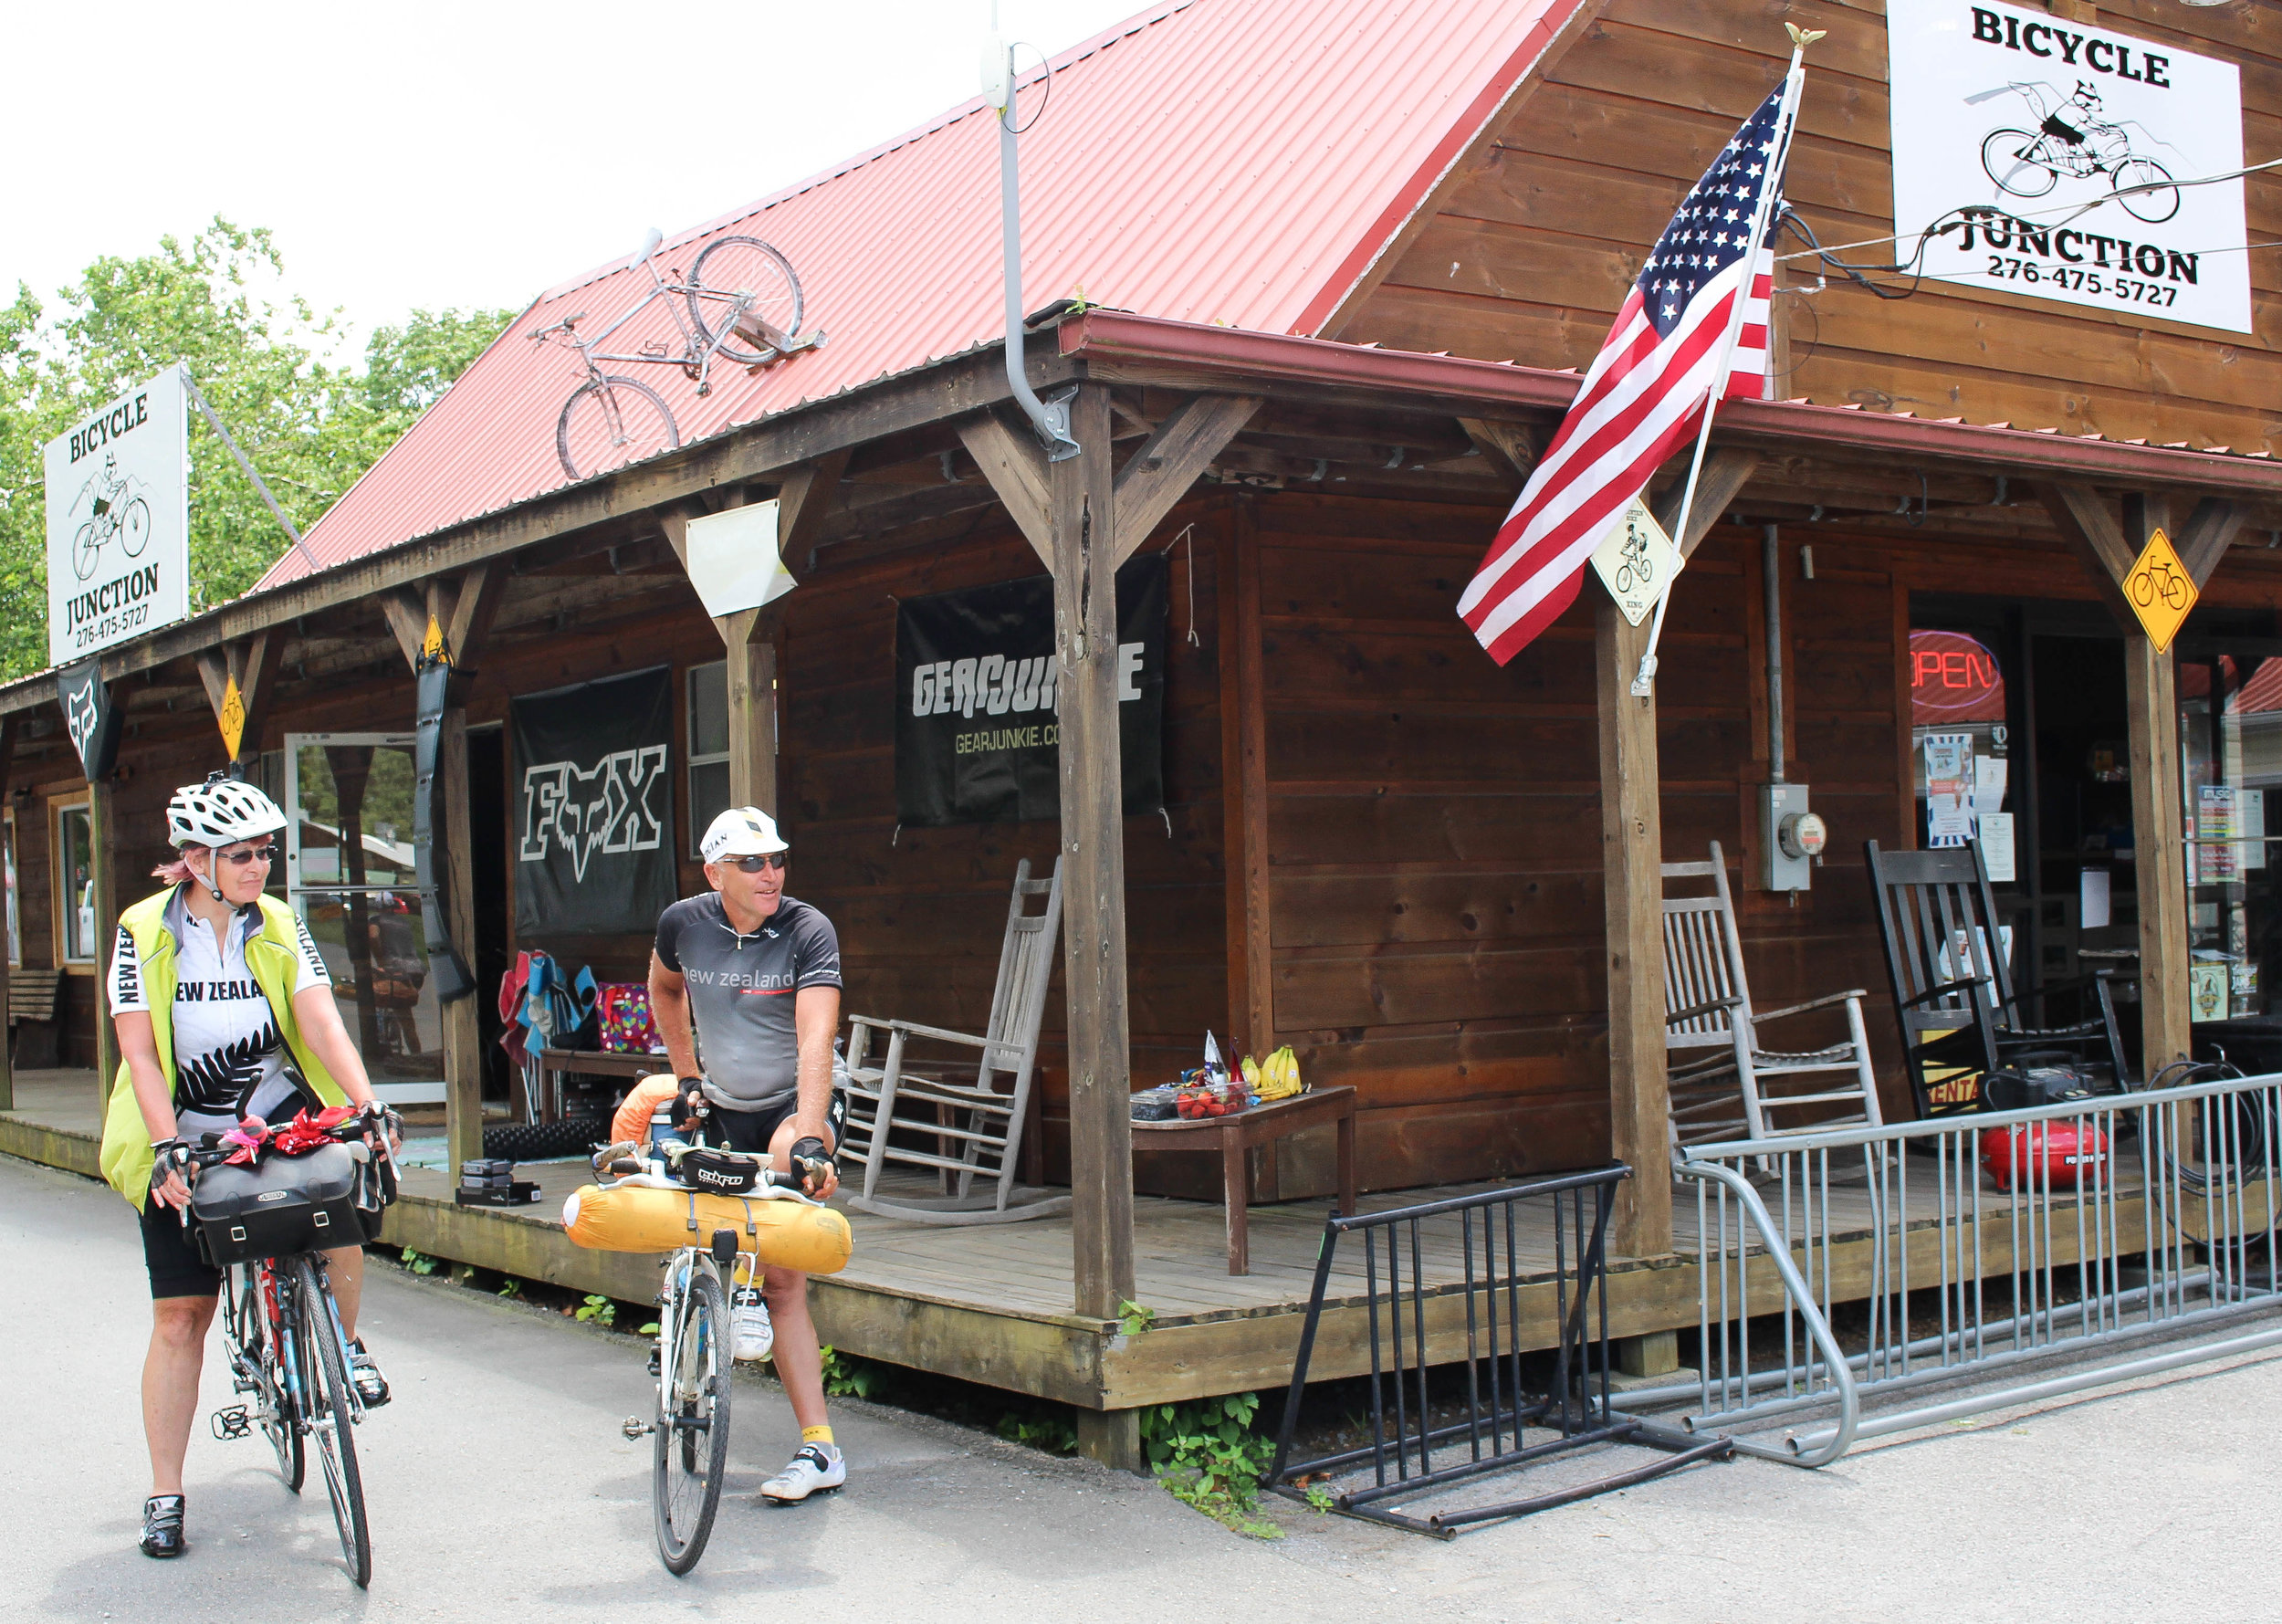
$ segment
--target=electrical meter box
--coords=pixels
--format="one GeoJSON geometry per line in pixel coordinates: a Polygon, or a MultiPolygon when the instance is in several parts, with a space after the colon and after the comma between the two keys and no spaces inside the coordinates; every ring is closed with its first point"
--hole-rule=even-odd
{"type": "Polygon", "coordinates": [[[1809,810],[1809,787],[1795,783],[1775,783],[1760,787],[1762,872],[1763,887],[1772,891],[1793,892],[1811,889],[1813,867],[1819,862],[1828,836],[1822,820],[1809,810]]]}

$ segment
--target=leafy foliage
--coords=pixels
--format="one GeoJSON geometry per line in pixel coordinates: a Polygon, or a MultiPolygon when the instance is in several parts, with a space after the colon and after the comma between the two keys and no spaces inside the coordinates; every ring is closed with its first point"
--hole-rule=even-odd
{"type": "Polygon", "coordinates": [[[424,1276],[433,1274],[438,1267],[439,1260],[432,1256],[421,1252],[409,1245],[402,1249],[400,1261],[403,1267],[409,1272],[424,1276]]]}
{"type": "Polygon", "coordinates": [[[885,1367],[859,1357],[845,1355],[827,1345],[821,1348],[823,1386],[827,1396],[850,1396],[868,1399],[885,1389],[889,1380],[885,1367]]]}
{"type": "MultiPolygon", "coordinates": [[[[360,368],[333,361],[343,338],[340,311],[321,315],[278,286],[284,262],[269,232],[217,219],[186,242],[168,235],[152,255],[98,257],[49,313],[24,286],[0,312],[0,679],[47,665],[43,445],[96,406],[181,361],[298,528],[306,531],[509,322],[511,310],[415,311],[403,325],[372,330],[360,368]]],[[[204,421],[194,412],[190,435],[193,612],[226,601],[247,590],[289,545],[256,489],[204,421]]]]}
{"type": "Polygon", "coordinates": [[[575,1310],[574,1316],[579,1322],[595,1324],[606,1329],[614,1327],[618,1311],[617,1304],[606,1296],[600,1294],[588,1294],[575,1310]]]}
{"type": "Polygon", "coordinates": [[[1261,1480],[1272,1459],[1273,1444],[1252,1430],[1259,1408],[1258,1393],[1245,1393],[1144,1408],[1138,1417],[1141,1440],[1148,1462],[1170,1493],[1238,1532],[1263,1539],[1282,1536],[1274,1524],[1254,1517],[1261,1480]]]}

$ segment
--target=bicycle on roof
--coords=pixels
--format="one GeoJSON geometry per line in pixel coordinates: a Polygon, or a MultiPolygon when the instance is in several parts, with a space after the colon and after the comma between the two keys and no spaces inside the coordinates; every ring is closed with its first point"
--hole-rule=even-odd
{"type": "Polygon", "coordinates": [[[559,341],[578,351],[586,377],[562,405],[555,438],[560,459],[570,479],[581,479],[679,445],[679,429],[665,400],[644,382],[605,371],[602,363],[676,366],[707,395],[717,357],[754,372],[823,341],[822,332],[799,337],[803,301],[799,281],[784,255],[763,240],[740,235],[715,238],[699,252],[686,281],[677,267],[656,263],[662,236],[654,228],[625,267],[647,269],[651,284],[632,307],[591,335],[577,330],[588,313],[581,310],[529,334],[533,342],[559,341]],[[662,304],[679,343],[663,336],[636,341],[633,351],[609,351],[610,341],[655,304],[662,304]]]}

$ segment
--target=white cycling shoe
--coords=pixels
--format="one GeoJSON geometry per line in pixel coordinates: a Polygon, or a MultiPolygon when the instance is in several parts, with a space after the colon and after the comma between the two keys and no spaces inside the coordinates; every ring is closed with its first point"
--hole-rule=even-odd
{"type": "Polygon", "coordinates": [[[846,1468],[842,1451],[836,1444],[804,1444],[782,1472],[761,1484],[760,1494],[775,1504],[796,1504],[817,1493],[839,1489],[846,1482],[846,1468]]]}

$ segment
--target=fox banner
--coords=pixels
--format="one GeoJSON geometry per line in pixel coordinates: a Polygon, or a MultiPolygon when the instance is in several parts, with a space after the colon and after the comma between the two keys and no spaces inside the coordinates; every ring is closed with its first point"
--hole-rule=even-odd
{"type": "Polygon", "coordinates": [[[1929,227],[1923,266],[1929,277],[2037,299],[2241,332],[2252,331],[2245,196],[2241,69],[2234,64],[2181,49],[2168,41],[2072,21],[2044,9],[1984,0],[1888,0],[1896,257],[1907,262],[1929,227]]]}
{"type": "Polygon", "coordinates": [[[677,897],[670,764],[674,688],[670,667],[660,667],[514,699],[511,713],[512,749],[518,799],[514,885],[518,931],[541,935],[649,933],[662,910],[677,897]]]}
{"type": "MultiPolygon", "coordinates": [[[[1059,672],[1054,648],[1052,578],[1042,575],[995,585],[904,601],[898,610],[895,751],[898,822],[929,826],[1057,818],[1059,814],[1059,672]]],[[[1117,574],[1117,666],[1124,812],[1128,815],[1153,815],[1163,807],[1162,738],[1168,569],[1162,554],[1129,561],[1117,574]]]]}
{"type": "Polygon", "coordinates": [[[183,370],[178,364],[108,403],[44,446],[50,660],[61,666],[186,616],[188,610],[188,403],[183,370]]]}

